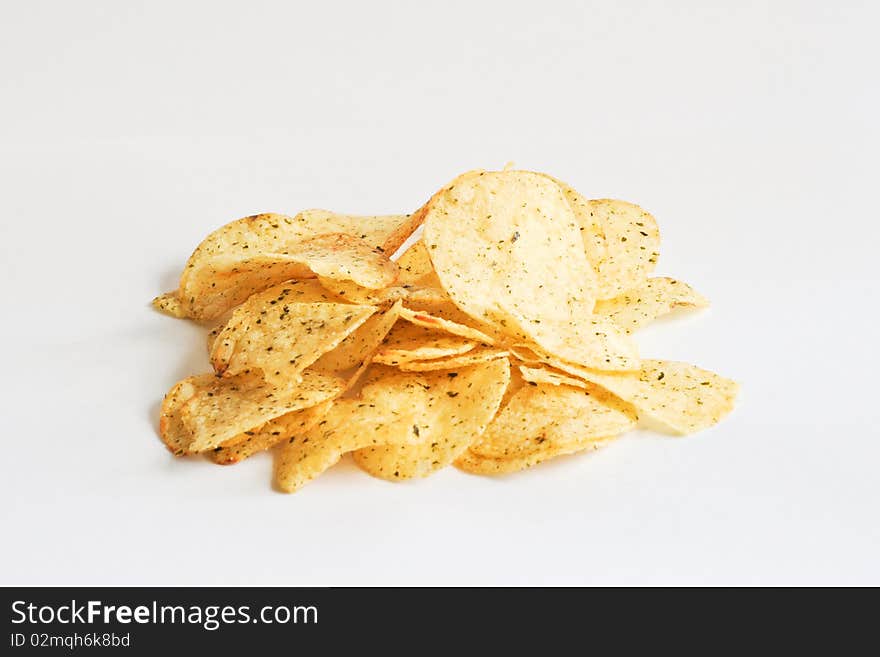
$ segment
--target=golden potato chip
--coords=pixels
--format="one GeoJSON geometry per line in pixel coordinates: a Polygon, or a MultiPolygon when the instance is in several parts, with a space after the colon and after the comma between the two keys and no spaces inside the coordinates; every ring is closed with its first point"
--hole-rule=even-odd
{"type": "Polygon", "coordinates": [[[478,455],[469,450],[457,459],[453,464],[459,469],[470,474],[491,475],[498,475],[509,474],[524,470],[538,464],[559,456],[563,456],[585,451],[595,451],[615,440],[617,436],[600,438],[585,438],[579,443],[574,443],[567,445],[547,444],[535,450],[519,456],[509,457],[487,457],[478,455]]]}
{"type": "Polygon", "coordinates": [[[659,228],[654,217],[639,206],[622,200],[606,199],[595,199],[590,201],[590,208],[594,216],[598,216],[603,227],[605,240],[605,251],[603,259],[596,264],[600,283],[599,298],[611,298],[637,286],[654,270],[659,256],[660,238],[659,228]]]}
{"type": "Polygon", "coordinates": [[[421,285],[425,287],[438,289],[442,287],[433,267],[424,241],[420,239],[412,244],[396,261],[400,271],[398,280],[399,284],[421,285]]]}
{"type": "Polygon", "coordinates": [[[457,370],[419,373],[408,373],[392,370],[376,382],[364,396],[371,394],[377,407],[385,409],[388,432],[398,436],[411,435],[418,439],[417,443],[401,445],[399,437],[394,443],[361,449],[354,452],[355,462],[371,475],[392,481],[425,476],[451,463],[477,439],[495,415],[510,378],[510,366],[504,357],[481,364],[457,370]],[[398,409],[389,405],[386,399],[402,387],[411,391],[413,399],[398,409]]]}
{"type": "Polygon", "coordinates": [[[694,433],[713,425],[732,410],[739,388],[739,384],[707,370],[686,363],[656,360],[645,360],[639,372],[622,374],[604,373],[587,371],[584,378],[608,390],[673,431],[682,434],[694,433]]]}
{"type": "Polygon", "coordinates": [[[531,319],[540,313],[539,320],[556,317],[570,307],[575,309],[568,316],[588,314],[592,311],[595,276],[583,254],[582,242],[573,212],[558,186],[548,178],[527,172],[517,171],[490,172],[477,171],[464,174],[433,196],[426,206],[424,242],[439,279],[455,303],[469,315],[488,324],[513,332],[520,324],[533,325],[531,319]],[[550,299],[563,309],[549,306],[550,299]]]}
{"type": "Polygon", "coordinates": [[[573,362],[605,369],[633,369],[639,364],[635,346],[620,329],[603,318],[592,317],[596,288],[596,275],[587,259],[578,224],[568,200],[555,182],[545,176],[523,171],[473,172],[460,177],[433,197],[427,205],[424,240],[439,279],[452,300],[469,315],[496,328],[515,341],[534,341],[548,352],[573,362]]]}
{"type": "Polygon", "coordinates": [[[429,360],[416,360],[399,362],[398,366],[402,371],[421,372],[455,369],[469,366],[500,358],[505,358],[509,353],[502,349],[485,346],[479,346],[459,355],[429,360]]]}
{"type": "MultiPolygon", "coordinates": [[[[343,233],[362,239],[372,248],[378,248],[388,255],[393,255],[420,224],[423,218],[418,213],[407,215],[362,216],[342,214],[320,209],[310,209],[300,213],[292,219],[292,225],[282,220],[281,227],[285,235],[273,238],[273,242],[279,244],[289,244],[317,235],[332,233],[343,233]]],[[[248,230],[253,230],[253,226],[248,226],[248,230]]]]}
{"type": "Polygon", "coordinates": [[[363,306],[340,303],[298,303],[293,300],[295,287],[283,283],[251,297],[236,309],[224,328],[213,342],[211,360],[216,372],[225,376],[235,375],[245,371],[260,370],[269,381],[294,379],[323,354],[331,350],[366,321],[377,309],[373,306],[363,306]]]}
{"type": "Polygon", "coordinates": [[[275,454],[274,465],[274,479],[281,492],[294,493],[337,463],[344,454],[364,446],[369,438],[369,433],[362,431],[350,432],[346,423],[359,416],[351,410],[356,406],[356,400],[342,399],[337,402],[325,418],[304,434],[292,438],[280,444],[275,454]]]}
{"type": "Polygon", "coordinates": [[[511,397],[506,407],[502,408],[479,439],[470,446],[470,451],[479,456],[497,458],[520,457],[550,444],[565,448],[580,445],[593,439],[620,434],[634,427],[638,418],[631,407],[595,386],[585,390],[565,385],[529,382],[511,397]]]}
{"type": "Polygon", "coordinates": [[[423,379],[412,375],[408,376],[384,366],[373,364],[358,398],[338,400],[328,414],[310,431],[281,445],[275,459],[275,477],[279,487],[286,492],[294,492],[336,463],[343,454],[371,446],[404,445],[419,443],[425,438],[418,429],[426,422],[425,403],[432,398],[425,388],[429,384],[423,379]]]}
{"type": "Polygon", "coordinates": [[[167,424],[174,428],[178,421],[193,436],[186,452],[200,452],[215,448],[268,421],[293,411],[314,406],[326,400],[336,398],[344,389],[344,381],[337,377],[307,371],[303,372],[301,382],[291,382],[284,387],[271,385],[255,374],[244,374],[228,378],[221,378],[209,375],[189,378],[188,384],[192,389],[185,404],[179,410],[179,419],[167,424]]]}
{"type": "Polygon", "coordinates": [[[411,405],[414,390],[405,388],[390,388],[391,395],[386,406],[377,402],[371,397],[367,399],[342,399],[335,402],[331,410],[311,429],[280,444],[275,457],[275,480],[281,491],[293,493],[331,467],[346,453],[369,446],[399,440],[406,444],[417,438],[412,433],[401,433],[388,426],[387,408],[393,408],[405,418],[415,420],[417,415],[411,405]]]}
{"type": "Polygon", "coordinates": [[[667,277],[654,277],[647,279],[637,287],[627,291],[616,298],[598,301],[595,308],[595,314],[608,317],[617,325],[630,333],[646,325],[658,317],[666,314],[679,307],[699,308],[709,306],[709,301],[686,283],[667,277]]]}
{"type": "MultiPolygon", "coordinates": [[[[315,279],[298,279],[283,282],[281,289],[288,289],[287,300],[301,303],[338,303],[339,299],[330,293],[315,279]]],[[[209,355],[213,350],[213,346],[217,336],[222,332],[235,311],[229,310],[217,320],[217,324],[209,332],[207,342],[209,355]]]]}
{"type": "Polygon", "coordinates": [[[401,308],[400,316],[407,321],[422,327],[441,330],[451,334],[470,339],[480,343],[490,345],[495,344],[495,340],[485,333],[479,330],[466,325],[431,314],[424,312],[411,310],[405,306],[401,308]]]}
{"type": "Polygon", "coordinates": [[[315,406],[291,412],[269,421],[257,428],[247,431],[209,452],[209,457],[216,463],[223,465],[235,464],[257,453],[268,449],[276,444],[307,432],[321,420],[333,404],[333,400],[327,400],[315,406]]]}
{"type": "Polygon", "coordinates": [[[388,230],[396,231],[422,219],[400,217],[386,222],[381,218],[352,217],[319,211],[310,211],[293,217],[269,213],[245,218],[226,225],[209,235],[194,252],[181,275],[178,294],[188,316],[200,319],[212,319],[240,303],[250,295],[285,280],[314,277],[315,273],[353,280],[366,287],[382,287],[390,284],[396,278],[397,268],[385,255],[393,253],[387,249],[399,240],[388,234],[388,230]],[[371,222],[375,222],[377,230],[367,228],[371,222]],[[386,237],[391,242],[375,243],[386,237]]]}
{"type": "Polygon", "coordinates": [[[206,388],[213,384],[216,377],[212,373],[188,377],[175,384],[164,397],[160,412],[159,431],[161,439],[168,449],[177,457],[190,452],[190,447],[193,441],[193,434],[183,423],[181,417],[181,409],[196,395],[198,391],[206,388]]]}
{"type": "Polygon", "coordinates": [[[199,272],[201,277],[187,279],[187,287],[181,289],[189,314],[197,319],[215,319],[250,296],[286,280],[311,277],[319,274],[328,279],[337,278],[352,279],[364,287],[383,287],[395,281],[397,272],[396,265],[380,252],[372,250],[361,240],[344,234],[329,234],[313,237],[298,243],[284,253],[265,253],[252,255],[246,262],[234,262],[234,266],[224,261],[213,261],[220,269],[199,272]]]}
{"type": "Polygon", "coordinates": [[[600,199],[585,201],[581,195],[564,183],[560,183],[583,230],[584,245],[587,255],[597,274],[598,285],[597,299],[613,298],[640,285],[655,268],[659,256],[660,236],[655,218],[637,205],[620,200],[600,199]]]}
{"type": "Polygon", "coordinates": [[[164,313],[177,318],[183,318],[187,317],[186,311],[183,307],[178,296],[177,291],[172,291],[161,295],[153,299],[152,304],[156,309],[164,313]]]}
{"type": "Polygon", "coordinates": [[[373,357],[373,362],[389,365],[397,365],[414,361],[438,359],[464,354],[477,346],[476,342],[438,330],[426,328],[409,322],[398,322],[389,333],[373,357]]]}
{"type": "Polygon", "coordinates": [[[334,373],[339,372],[370,363],[374,354],[398,319],[401,303],[397,301],[393,306],[383,313],[373,315],[355,331],[347,336],[335,349],[326,353],[311,366],[316,371],[327,373],[334,373]]]}
{"type": "Polygon", "coordinates": [[[290,251],[289,257],[301,259],[315,275],[326,279],[348,281],[369,289],[382,289],[397,281],[398,266],[380,251],[369,247],[364,241],[342,233],[317,236],[304,241],[290,251]]]}
{"type": "MultiPolygon", "coordinates": [[[[740,385],[713,372],[686,363],[658,360],[643,360],[639,371],[622,373],[598,372],[549,357],[545,357],[544,362],[571,375],[601,387],[634,406],[638,412],[652,419],[677,434],[691,434],[713,425],[732,410],[740,385]]],[[[530,356],[520,351],[521,355],[530,356]]]]}

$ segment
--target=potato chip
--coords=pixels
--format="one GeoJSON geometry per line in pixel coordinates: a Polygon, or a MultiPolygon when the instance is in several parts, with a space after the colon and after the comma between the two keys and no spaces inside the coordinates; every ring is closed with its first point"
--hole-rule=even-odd
{"type": "Polygon", "coordinates": [[[275,480],[281,490],[290,493],[295,492],[335,464],[346,453],[372,445],[385,444],[389,441],[399,440],[406,444],[416,438],[414,434],[399,432],[388,426],[387,409],[394,408],[406,418],[405,422],[415,421],[417,415],[411,403],[414,399],[412,387],[391,389],[392,396],[386,405],[376,404],[375,400],[345,399],[338,400],[324,418],[308,431],[281,443],[275,457],[275,480]]]}
{"type": "MultiPolygon", "coordinates": [[[[338,299],[331,294],[315,279],[298,279],[285,281],[281,290],[287,289],[286,298],[290,301],[301,303],[339,303],[338,299]]],[[[235,311],[229,310],[216,320],[216,324],[209,332],[207,339],[207,345],[209,356],[213,350],[216,338],[222,332],[235,311]]]]}
{"type": "Polygon", "coordinates": [[[292,438],[280,444],[275,454],[274,465],[274,479],[279,489],[284,492],[294,493],[338,462],[343,455],[368,444],[369,433],[360,431],[349,432],[347,424],[352,418],[357,418],[356,409],[356,400],[342,399],[334,405],[330,413],[306,433],[292,438]]]}
{"type": "Polygon", "coordinates": [[[399,301],[383,313],[373,315],[355,331],[347,336],[335,349],[326,353],[311,366],[316,371],[327,373],[340,372],[369,363],[378,348],[398,319],[401,305],[399,301]]]}
{"type": "Polygon", "coordinates": [[[686,283],[667,277],[653,277],[646,280],[636,288],[627,291],[618,297],[597,302],[595,309],[596,314],[608,317],[618,326],[630,333],[648,324],[656,318],[671,312],[676,308],[684,307],[699,308],[709,306],[709,301],[686,283]]]}
{"type": "MultiPolygon", "coordinates": [[[[285,280],[312,277],[317,273],[327,276],[353,280],[366,287],[381,287],[389,285],[396,278],[397,268],[384,254],[394,253],[376,242],[390,229],[396,231],[402,226],[408,227],[415,218],[401,218],[383,223],[379,218],[361,218],[316,211],[299,214],[294,218],[276,214],[255,215],[227,224],[207,237],[191,256],[181,276],[178,292],[182,305],[188,316],[200,319],[212,319],[245,300],[250,295],[285,280]],[[365,226],[374,219],[381,228],[376,231],[364,230],[365,226]]],[[[389,246],[398,241],[395,236],[389,246]]]]}
{"type": "Polygon", "coordinates": [[[479,346],[460,355],[430,360],[416,360],[400,362],[398,366],[402,371],[421,372],[455,369],[469,366],[493,360],[499,358],[505,358],[509,352],[499,348],[484,346],[479,346]]]}
{"type": "Polygon", "coordinates": [[[394,443],[361,449],[354,452],[355,462],[371,475],[392,481],[425,476],[453,462],[477,439],[495,415],[510,378],[510,368],[507,359],[500,358],[482,364],[456,370],[419,373],[408,373],[392,370],[364,393],[365,400],[371,393],[377,406],[385,409],[388,432],[397,436],[410,435],[418,439],[415,444],[401,445],[399,437],[394,443]],[[386,401],[399,388],[410,389],[414,398],[396,412],[386,401]],[[416,413],[415,419],[410,416],[411,411],[416,413]]]}
{"type": "Polygon", "coordinates": [[[385,366],[373,365],[370,369],[359,398],[337,400],[328,414],[312,430],[283,444],[276,455],[276,482],[284,492],[294,492],[336,463],[343,454],[371,446],[407,445],[420,443],[428,434],[422,435],[418,428],[426,423],[425,407],[431,396],[426,389],[428,383],[423,379],[412,375],[408,376],[385,366]]]}
{"type": "Polygon", "coordinates": [[[495,340],[485,333],[479,330],[466,325],[431,314],[425,312],[415,311],[405,307],[401,307],[400,316],[407,321],[422,327],[441,330],[451,334],[470,339],[481,343],[490,345],[495,344],[495,340]]]}
{"type": "Polygon", "coordinates": [[[175,384],[164,397],[160,411],[159,432],[162,440],[166,446],[176,457],[190,452],[190,447],[193,441],[193,433],[183,424],[180,413],[183,407],[196,395],[198,391],[206,388],[213,384],[216,377],[212,373],[188,377],[175,384]]]}
{"type": "Polygon", "coordinates": [[[326,414],[334,403],[331,399],[315,406],[291,412],[269,421],[255,429],[247,431],[209,452],[208,456],[216,463],[223,465],[235,464],[261,451],[267,450],[276,444],[303,434],[317,424],[326,414]]]}
{"type": "Polygon", "coordinates": [[[509,474],[524,470],[556,457],[587,451],[595,451],[615,440],[617,436],[598,438],[585,438],[581,443],[573,443],[566,446],[555,444],[546,444],[538,449],[520,456],[512,457],[487,457],[478,455],[469,450],[457,459],[453,464],[459,469],[470,474],[491,475],[498,475],[509,474]]]}
{"type": "Polygon", "coordinates": [[[551,358],[545,358],[544,362],[583,380],[601,387],[634,406],[638,412],[652,419],[672,432],[684,435],[693,433],[712,426],[732,410],[739,388],[739,384],[707,370],[686,363],[658,360],[643,360],[639,371],[622,373],[598,372],[551,358]]]}
{"type": "Polygon", "coordinates": [[[326,279],[349,281],[369,289],[381,289],[390,285],[396,281],[399,271],[397,265],[380,251],[369,247],[364,241],[342,233],[316,236],[302,242],[289,252],[288,257],[300,259],[316,275],[326,279]]]}
{"type": "Polygon", "coordinates": [[[209,375],[189,378],[187,387],[191,387],[187,401],[179,410],[179,418],[167,423],[170,428],[177,427],[177,422],[193,436],[186,452],[200,452],[217,447],[266,422],[296,410],[312,407],[326,400],[334,398],[344,390],[344,381],[337,377],[307,371],[303,372],[301,382],[291,382],[285,387],[272,386],[255,374],[244,374],[228,378],[221,378],[209,375]]]}
{"type": "Polygon", "coordinates": [[[577,446],[596,438],[617,435],[635,427],[637,416],[633,409],[594,385],[588,391],[566,385],[530,382],[512,396],[506,407],[502,408],[477,442],[470,446],[470,451],[479,456],[497,458],[520,457],[544,447],[549,443],[566,449],[573,445],[577,446]]]}
{"type": "Polygon", "coordinates": [[[438,330],[426,328],[409,322],[398,322],[389,333],[373,357],[373,362],[389,365],[397,365],[414,361],[438,359],[464,354],[477,346],[476,342],[438,330]]]}
{"type": "Polygon", "coordinates": [[[584,203],[582,197],[568,186],[562,186],[582,227],[587,256],[597,273],[598,284],[597,299],[613,298],[640,285],[655,268],[659,256],[660,236],[655,217],[636,205],[625,201],[609,199],[595,199],[584,203]],[[601,232],[595,233],[597,225],[601,232]]]}
{"type": "Polygon", "coordinates": [[[398,283],[416,285],[424,287],[442,290],[442,286],[435,272],[426,246],[421,239],[412,244],[396,261],[400,271],[398,283]]]}
{"type": "Polygon", "coordinates": [[[176,290],[161,295],[153,299],[152,304],[156,309],[164,313],[177,318],[183,318],[187,317],[186,311],[181,302],[176,290]]]}
{"type": "Polygon", "coordinates": [[[586,256],[588,261],[595,272],[597,281],[596,290],[597,297],[601,298],[606,293],[605,284],[600,277],[598,264],[604,261],[607,248],[605,230],[600,214],[594,212],[590,201],[566,183],[546,174],[542,174],[557,184],[564,194],[577,220],[586,256]]]}
{"type": "Polygon", "coordinates": [[[331,350],[366,321],[377,309],[373,306],[364,306],[339,303],[295,303],[295,287],[283,283],[252,297],[237,309],[212,344],[211,361],[217,373],[229,376],[252,370],[261,370],[268,381],[296,379],[303,370],[327,352],[331,350]]]}
{"type": "Polygon", "coordinates": [[[523,171],[477,172],[463,175],[432,198],[427,205],[424,240],[439,279],[452,300],[469,315],[498,329],[514,341],[531,340],[562,359],[604,369],[632,369],[638,366],[637,349],[624,333],[606,319],[592,317],[596,288],[596,275],[586,257],[578,223],[568,201],[557,184],[545,176],[523,171]]]}
{"type": "Polygon", "coordinates": [[[599,276],[600,285],[599,298],[612,298],[638,285],[654,270],[659,256],[660,234],[655,218],[649,213],[637,205],[622,200],[606,199],[595,199],[590,201],[591,210],[594,216],[598,216],[603,227],[606,247],[604,257],[596,266],[599,276]]]}

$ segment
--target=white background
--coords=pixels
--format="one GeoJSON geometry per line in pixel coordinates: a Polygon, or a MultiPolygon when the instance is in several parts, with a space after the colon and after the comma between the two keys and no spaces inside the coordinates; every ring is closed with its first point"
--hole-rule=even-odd
{"type": "Polygon", "coordinates": [[[438,3],[258,3],[116,2],[4,2],[0,11],[0,210],[3,457],[0,461],[1,584],[880,584],[880,440],[877,429],[878,167],[877,3],[867,2],[446,2],[438,3]],[[691,361],[742,381],[742,399],[734,414],[716,428],[683,440],[639,432],[592,456],[571,457],[504,479],[476,478],[451,469],[427,480],[396,485],[369,478],[346,461],[293,497],[272,491],[267,454],[231,468],[169,456],[156,436],[158,403],[176,379],[207,368],[203,328],[157,314],[147,306],[153,295],[171,288],[190,251],[213,227],[249,213],[322,207],[360,213],[409,212],[458,172],[475,167],[498,168],[509,160],[565,179],[590,197],[613,196],[638,202],[658,216],[664,241],[658,272],[682,277],[713,299],[711,310],[662,322],[639,335],[643,355],[691,361]]]}

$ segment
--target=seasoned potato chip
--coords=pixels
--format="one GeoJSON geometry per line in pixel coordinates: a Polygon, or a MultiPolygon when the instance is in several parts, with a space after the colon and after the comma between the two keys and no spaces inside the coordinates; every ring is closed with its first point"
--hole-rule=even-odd
{"type": "Polygon", "coordinates": [[[603,387],[675,432],[682,434],[694,433],[713,425],[732,410],[739,388],[739,384],[707,370],[685,363],[671,361],[645,360],[637,373],[616,374],[587,371],[583,376],[589,381],[603,387]]]}
{"type": "Polygon", "coordinates": [[[421,372],[455,369],[477,364],[500,358],[505,358],[509,353],[502,349],[485,346],[479,346],[460,355],[430,360],[416,360],[400,362],[398,366],[402,371],[421,372]]]}
{"type": "Polygon", "coordinates": [[[390,285],[397,280],[398,266],[380,251],[369,247],[364,241],[342,233],[315,236],[300,243],[297,247],[290,250],[289,257],[300,259],[316,275],[326,279],[348,281],[369,289],[381,289],[390,285]]]}
{"type": "Polygon", "coordinates": [[[212,345],[211,360],[216,371],[226,377],[253,370],[261,370],[268,381],[294,379],[323,354],[331,350],[366,321],[377,309],[373,306],[364,306],[339,303],[300,303],[293,301],[295,287],[283,283],[251,297],[235,311],[212,345]]]}
{"type": "Polygon", "coordinates": [[[673,432],[680,434],[691,434],[713,425],[732,410],[740,385],[714,373],[686,363],[657,360],[643,360],[639,371],[622,373],[599,372],[547,357],[544,362],[573,376],[601,387],[634,406],[638,412],[651,418],[673,432]]]}
{"type": "Polygon", "coordinates": [[[375,218],[352,217],[319,211],[302,213],[294,218],[276,214],[255,215],[227,224],[207,237],[191,256],[181,276],[178,292],[182,305],[188,316],[200,319],[212,319],[240,303],[250,295],[285,280],[312,277],[316,274],[355,281],[365,287],[383,287],[393,283],[398,269],[384,254],[394,253],[376,242],[390,229],[396,230],[416,219],[400,218],[388,222],[375,218]],[[364,227],[373,221],[382,228],[372,232],[364,227]]]}
{"type": "MultiPolygon", "coordinates": [[[[283,282],[282,290],[287,289],[286,298],[290,301],[301,303],[339,303],[339,299],[327,291],[316,279],[298,279],[283,282]]],[[[226,325],[235,311],[228,311],[217,320],[217,324],[209,333],[207,342],[209,355],[213,348],[214,341],[226,325]]]]}
{"type": "Polygon", "coordinates": [[[383,313],[376,314],[371,317],[355,331],[349,335],[334,349],[324,354],[311,368],[317,371],[328,373],[340,372],[371,362],[373,356],[398,319],[401,306],[401,302],[397,302],[383,313]]]}
{"type": "Polygon", "coordinates": [[[406,375],[385,366],[372,365],[359,397],[338,400],[328,414],[310,431],[281,445],[276,457],[276,481],[284,492],[294,492],[336,463],[343,454],[372,446],[407,445],[419,444],[428,436],[421,434],[420,427],[425,426],[427,416],[426,403],[432,399],[425,386],[429,384],[422,378],[412,375],[406,375]]]}
{"type": "Polygon", "coordinates": [[[186,311],[183,307],[178,296],[177,291],[172,291],[161,295],[153,299],[152,304],[156,309],[164,313],[177,318],[183,318],[187,317],[186,311]]]}
{"type": "Polygon", "coordinates": [[[470,340],[441,331],[427,328],[407,322],[398,322],[389,333],[376,353],[373,358],[373,362],[389,365],[396,365],[412,361],[440,359],[465,353],[473,349],[478,344],[470,340]]]}
{"type": "Polygon", "coordinates": [[[432,329],[438,329],[448,333],[470,339],[481,343],[490,345],[495,344],[495,340],[485,333],[479,330],[466,325],[431,314],[425,312],[415,311],[406,307],[402,307],[400,313],[401,318],[419,326],[432,329]]]}
{"type": "Polygon", "coordinates": [[[573,443],[568,445],[546,444],[535,450],[519,456],[509,457],[487,457],[478,455],[469,450],[457,459],[454,465],[461,470],[472,474],[491,475],[499,475],[508,474],[520,471],[559,456],[563,456],[585,451],[595,451],[613,441],[617,437],[606,437],[602,438],[585,438],[579,443],[573,443]]]}
{"type": "Polygon", "coordinates": [[[451,463],[477,439],[491,420],[497,410],[510,378],[510,368],[507,359],[499,358],[485,363],[453,371],[426,372],[419,374],[392,370],[376,382],[364,396],[371,394],[377,407],[386,409],[387,431],[397,436],[412,435],[419,440],[414,444],[401,445],[399,437],[394,443],[361,449],[354,452],[355,463],[374,476],[393,481],[426,476],[451,463]],[[400,408],[390,406],[386,400],[402,388],[410,390],[414,398],[400,408]],[[409,412],[417,413],[414,419],[409,412]]]}
{"type": "Polygon", "coordinates": [[[666,314],[679,307],[699,308],[709,306],[709,301],[686,283],[667,277],[653,277],[646,280],[640,285],[614,298],[597,302],[595,309],[597,315],[607,316],[617,325],[630,333],[649,323],[656,318],[666,314]]]}
{"type": "Polygon", "coordinates": [[[315,406],[291,412],[269,421],[257,428],[249,430],[207,453],[216,464],[229,465],[237,463],[257,453],[268,449],[276,444],[307,432],[323,418],[333,404],[333,400],[328,400],[315,406]]]}
{"type": "Polygon", "coordinates": [[[598,217],[603,228],[605,240],[605,251],[602,259],[596,263],[600,287],[597,298],[612,298],[639,285],[654,270],[659,256],[660,234],[655,218],[639,206],[625,201],[610,199],[598,199],[589,201],[591,213],[598,217]]]}
{"type": "Polygon", "coordinates": [[[335,402],[330,412],[312,428],[303,434],[292,437],[280,445],[275,458],[275,479],[281,491],[293,493],[331,467],[346,453],[369,446],[400,440],[405,444],[417,438],[412,433],[401,433],[388,426],[387,408],[394,408],[406,418],[415,420],[417,415],[411,405],[414,390],[405,388],[391,389],[391,395],[386,406],[378,404],[370,397],[366,399],[342,399],[335,402]]]}
{"type": "Polygon", "coordinates": [[[330,412],[316,425],[304,434],[295,436],[280,444],[275,454],[274,465],[274,477],[277,485],[281,491],[289,493],[295,492],[337,463],[344,454],[369,444],[370,434],[366,431],[349,432],[349,421],[360,419],[357,413],[357,400],[343,399],[336,402],[330,412]]]}
{"type": "Polygon", "coordinates": [[[216,377],[212,373],[188,377],[175,384],[164,397],[160,412],[159,432],[162,440],[170,451],[176,456],[188,453],[194,438],[192,433],[182,421],[181,416],[181,410],[199,391],[208,387],[213,384],[216,377]]]}
{"type": "Polygon", "coordinates": [[[508,403],[493,420],[478,441],[470,446],[470,451],[479,456],[496,458],[519,457],[550,444],[565,448],[602,437],[621,434],[635,426],[637,417],[632,408],[596,386],[587,391],[569,386],[530,382],[512,396],[508,403]]]}
{"type": "Polygon", "coordinates": [[[588,200],[568,185],[558,180],[551,178],[561,187],[580,225],[587,258],[596,272],[598,284],[596,299],[608,299],[618,296],[627,290],[638,287],[654,269],[659,256],[660,236],[655,218],[638,206],[624,201],[609,199],[588,200]]]}
{"type": "Polygon", "coordinates": [[[410,284],[439,289],[442,287],[433,267],[426,247],[423,240],[418,240],[411,245],[400,257],[397,261],[400,270],[398,284],[410,284]]]}
{"type": "Polygon", "coordinates": [[[469,315],[488,324],[513,331],[523,324],[529,329],[537,315],[541,323],[573,307],[566,317],[588,314],[592,311],[595,276],[583,252],[582,243],[573,212],[558,186],[547,178],[527,172],[515,171],[492,172],[478,171],[464,174],[433,196],[426,206],[424,242],[440,281],[454,302],[469,315]],[[561,306],[562,310],[549,304],[549,300],[561,306]]]}
{"type": "MultiPolygon", "coordinates": [[[[170,430],[181,426],[193,436],[185,452],[200,452],[220,446],[261,425],[270,420],[299,409],[308,408],[339,395],[344,389],[344,381],[337,377],[320,374],[306,370],[301,381],[289,383],[286,387],[273,386],[254,374],[245,374],[229,378],[220,378],[210,375],[204,375],[187,379],[186,391],[188,399],[179,410],[179,416],[165,423],[170,430]]],[[[166,444],[173,442],[170,436],[166,444]]]]}
{"type": "Polygon", "coordinates": [[[521,171],[473,172],[460,177],[433,197],[427,205],[424,240],[439,279],[452,300],[469,315],[510,336],[511,341],[532,340],[547,351],[572,362],[605,369],[634,369],[638,364],[636,347],[612,322],[592,316],[596,290],[596,275],[587,259],[577,220],[567,199],[555,182],[542,175],[521,171]]]}

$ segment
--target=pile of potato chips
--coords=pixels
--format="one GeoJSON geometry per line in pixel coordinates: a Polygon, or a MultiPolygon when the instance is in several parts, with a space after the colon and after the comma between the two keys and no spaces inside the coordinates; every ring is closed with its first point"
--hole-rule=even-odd
{"type": "Polygon", "coordinates": [[[739,385],[710,371],[680,362],[641,359],[631,333],[674,308],[707,306],[706,299],[680,280],[650,276],[657,262],[660,238],[655,218],[634,204],[615,200],[588,200],[565,184],[545,174],[508,170],[466,172],[438,191],[414,215],[352,216],[312,209],[294,216],[262,214],[231,222],[209,235],[188,259],[177,290],[156,298],[154,306],[173,316],[214,323],[207,342],[213,371],[177,382],[163,400],[160,423],[161,439],[175,455],[202,453],[220,464],[234,464],[262,450],[273,449],[276,485],[283,491],[294,492],[349,453],[368,474],[394,481],[426,476],[451,464],[470,473],[495,474],[518,471],[560,455],[596,449],[635,427],[641,418],[672,433],[689,434],[717,423],[733,406],[739,385]],[[421,225],[424,232],[395,261],[392,257],[421,225]]]}

